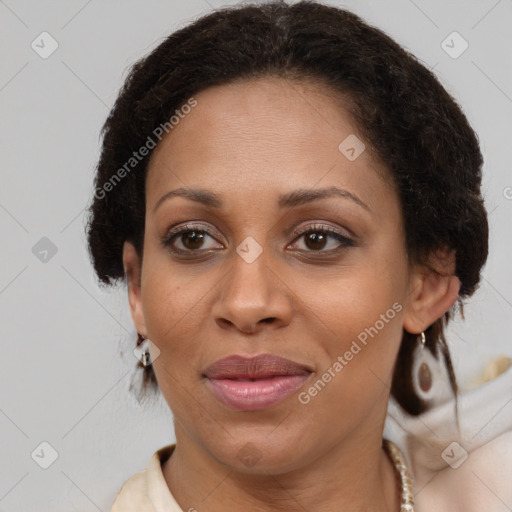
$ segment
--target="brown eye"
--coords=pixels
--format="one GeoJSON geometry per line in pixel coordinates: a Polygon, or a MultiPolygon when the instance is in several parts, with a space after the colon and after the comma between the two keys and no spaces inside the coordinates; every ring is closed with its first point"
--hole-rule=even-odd
{"type": "Polygon", "coordinates": [[[169,231],[162,239],[162,245],[175,253],[179,254],[190,253],[201,253],[203,254],[209,250],[223,248],[223,246],[206,230],[199,226],[191,225],[182,225],[169,231]]]}
{"type": "Polygon", "coordinates": [[[298,249],[307,252],[330,253],[334,251],[355,245],[352,239],[328,226],[320,226],[314,226],[308,229],[298,233],[297,237],[293,243],[294,249],[298,249]]]}
{"type": "Polygon", "coordinates": [[[327,242],[327,237],[325,234],[317,232],[312,232],[305,235],[305,243],[307,247],[313,250],[318,250],[324,248],[327,242]]]}
{"type": "Polygon", "coordinates": [[[191,250],[198,249],[203,245],[204,241],[204,232],[196,231],[189,231],[182,234],[181,237],[181,241],[184,247],[191,250]]]}

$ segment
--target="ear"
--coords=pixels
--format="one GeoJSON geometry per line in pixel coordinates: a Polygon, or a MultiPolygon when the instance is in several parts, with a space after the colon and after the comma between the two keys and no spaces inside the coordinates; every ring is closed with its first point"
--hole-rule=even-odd
{"type": "Polygon", "coordinates": [[[456,262],[454,250],[440,249],[431,253],[428,266],[422,265],[416,266],[412,272],[409,290],[409,296],[404,319],[404,329],[413,334],[419,334],[447,312],[457,299],[460,287],[460,280],[454,275],[456,262]]]}
{"type": "Polygon", "coordinates": [[[123,247],[123,262],[127,284],[130,311],[132,319],[138,333],[146,337],[147,333],[142,305],[141,290],[141,260],[133,244],[129,242],[125,241],[123,247]]]}

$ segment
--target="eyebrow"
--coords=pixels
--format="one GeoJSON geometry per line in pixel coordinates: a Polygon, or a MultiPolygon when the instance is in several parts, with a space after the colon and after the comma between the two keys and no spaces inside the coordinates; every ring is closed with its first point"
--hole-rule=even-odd
{"type": "MultiPolygon", "coordinates": [[[[349,191],[332,186],[327,188],[317,189],[299,189],[279,196],[278,205],[281,209],[296,207],[311,202],[322,199],[334,197],[338,197],[350,200],[371,213],[371,210],[359,197],[349,191]]],[[[184,188],[182,187],[166,193],[158,200],[153,211],[154,213],[162,203],[167,200],[174,197],[183,197],[202,204],[209,207],[217,208],[221,208],[223,203],[220,195],[214,192],[203,189],[195,188],[184,188]]]]}

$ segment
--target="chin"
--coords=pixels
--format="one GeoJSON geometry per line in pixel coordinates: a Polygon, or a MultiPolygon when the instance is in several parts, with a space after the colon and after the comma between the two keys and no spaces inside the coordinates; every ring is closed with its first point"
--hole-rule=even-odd
{"type": "MultiPolygon", "coordinates": [[[[233,436],[227,435],[223,442],[218,442],[211,446],[205,446],[218,461],[238,473],[267,475],[272,474],[283,474],[298,468],[303,465],[308,458],[307,454],[308,450],[303,441],[305,436],[300,434],[290,435],[289,431],[284,431],[285,436],[270,435],[271,430],[265,428],[255,434],[254,427],[250,427],[250,432],[237,432],[227,429],[233,436]]],[[[211,443],[211,437],[206,441],[211,443]]]]}

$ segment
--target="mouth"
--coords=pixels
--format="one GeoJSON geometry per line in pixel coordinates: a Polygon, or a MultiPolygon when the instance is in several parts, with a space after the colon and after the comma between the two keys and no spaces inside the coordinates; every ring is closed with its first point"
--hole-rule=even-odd
{"type": "Polygon", "coordinates": [[[309,367],[280,357],[267,354],[263,354],[253,357],[246,357],[235,355],[223,358],[207,368],[203,375],[206,379],[207,386],[215,397],[230,408],[245,410],[256,410],[270,407],[282,401],[300,388],[309,377],[312,371],[309,367]]]}

